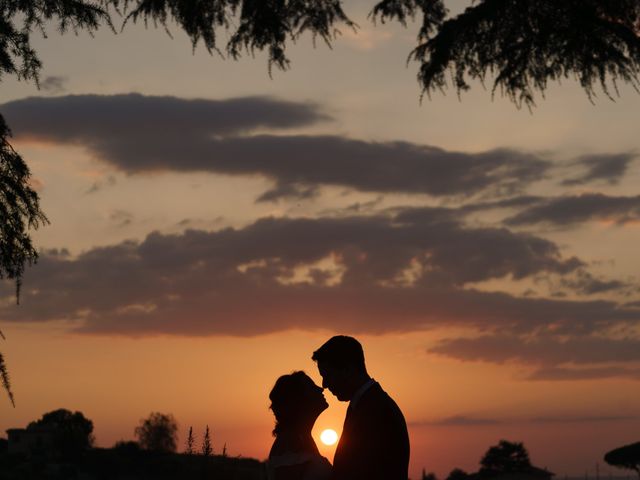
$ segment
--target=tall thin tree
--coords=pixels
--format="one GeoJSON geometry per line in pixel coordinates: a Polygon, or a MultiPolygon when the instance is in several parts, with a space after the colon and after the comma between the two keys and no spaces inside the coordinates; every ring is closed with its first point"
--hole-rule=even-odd
{"type": "Polygon", "coordinates": [[[186,442],[186,446],[185,453],[189,455],[193,455],[195,453],[194,450],[195,438],[194,440],[193,429],[190,425],[189,430],[188,437],[186,442]]]}
{"type": "Polygon", "coordinates": [[[203,440],[201,450],[203,456],[208,457],[212,455],[213,451],[210,436],[210,430],[207,424],[203,440]]]}

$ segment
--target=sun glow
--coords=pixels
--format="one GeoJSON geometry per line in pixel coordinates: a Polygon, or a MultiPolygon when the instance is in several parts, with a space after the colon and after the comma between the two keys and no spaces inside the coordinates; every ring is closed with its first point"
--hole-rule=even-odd
{"type": "Polygon", "coordinates": [[[337,442],[338,438],[337,434],[334,430],[330,429],[326,429],[321,433],[320,438],[323,444],[328,445],[328,446],[333,445],[337,442]]]}

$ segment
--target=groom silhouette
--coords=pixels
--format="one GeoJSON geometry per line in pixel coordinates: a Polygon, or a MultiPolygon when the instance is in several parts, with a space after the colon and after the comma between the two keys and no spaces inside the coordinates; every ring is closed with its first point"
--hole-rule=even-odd
{"type": "Polygon", "coordinates": [[[340,400],[349,402],[342,434],[335,453],[332,480],[408,480],[409,440],[405,419],[398,406],[380,386],[367,372],[361,344],[354,338],[346,336],[334,336],[313,353],[312,359],[317,362],[319,372],[323,379],[323,388],[327,388],[340,400]]]}

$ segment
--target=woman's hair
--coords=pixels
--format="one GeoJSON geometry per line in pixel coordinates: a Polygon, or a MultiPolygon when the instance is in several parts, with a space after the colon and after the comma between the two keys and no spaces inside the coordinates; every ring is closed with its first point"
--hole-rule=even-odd
{"type": "Polygon", "coordinates": [[[276,436],[291,426],[295,426],[301,418],[307,406],[302,399],[305,398],[309,383],[313,381],[302,371],[295,371],[290,374],[284,375],[278,378],[269,395],[271,403],[270,408],[273,411],[276,421],[272,435],[276,436]]]}

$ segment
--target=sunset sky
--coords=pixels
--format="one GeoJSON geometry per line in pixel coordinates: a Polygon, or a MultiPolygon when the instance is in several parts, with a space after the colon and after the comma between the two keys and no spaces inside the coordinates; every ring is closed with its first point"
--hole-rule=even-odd
{"type": "MultiPolygon", "coordinates": [[[[132,438],[135,425],[152,411],[172,413],[179,422],[181,449],[190,425],[200,441],[206,424],[212,429],[214,451],[265,459],[272,441],[268,393],[278,375],[301,369],[321,383],[310,354],[334,333],[355,335],[364,346],[369,371],[403,408],[411,437],[411,477],[417,478],[423,467],[444,477],[455,467],[474,472],[483,453],[501,439],[524,442],[534,463],[564,477],[593,472],[606,451],[640,439],[640,254],[640,142],[638,131],[639,94],[624,84],[613,102],[601,91],[592,101],[571,78],[552,86],[532,111],[518,109],[497,91],[492,101],[490,81],[458,97],[453,89],[420,101],[416,64],[406,63],[418,26],[374,25],[366,18],[372,2],[355,0],[345,6],[360,28],[357,34],[345,29],[331,49],[306,37],[288,48],[293,68],[269,76],[266,57],[258,53],[234,62],[195,48],[177,26],[170,26],[173,39],[162,30],[132,24],[117,36],[105,28],[95,35],[58,35],[53,29],[35,43],[44,63],[41,88],[3,77],[0,110],[14,132],[13,144],[28,163],[50,225],[32,233],[42,258],[25,276],[20,306],[16,306],[13,283],[3,284],[0,301],[0,327],[8,339],[0,344],[12,376],[16,407],[0,395],[0,431],[22,426],[55,408],[79,410],[94,422],[97,446],[132,438]]],[[[314,429],[341,428],[346,407],[326,391],[330,406],[314,429]]],[[[453,13],[469,2],[449,1],[453,13]]],[[[332,460],[332,448],[320,448],[332,460]]]]}

